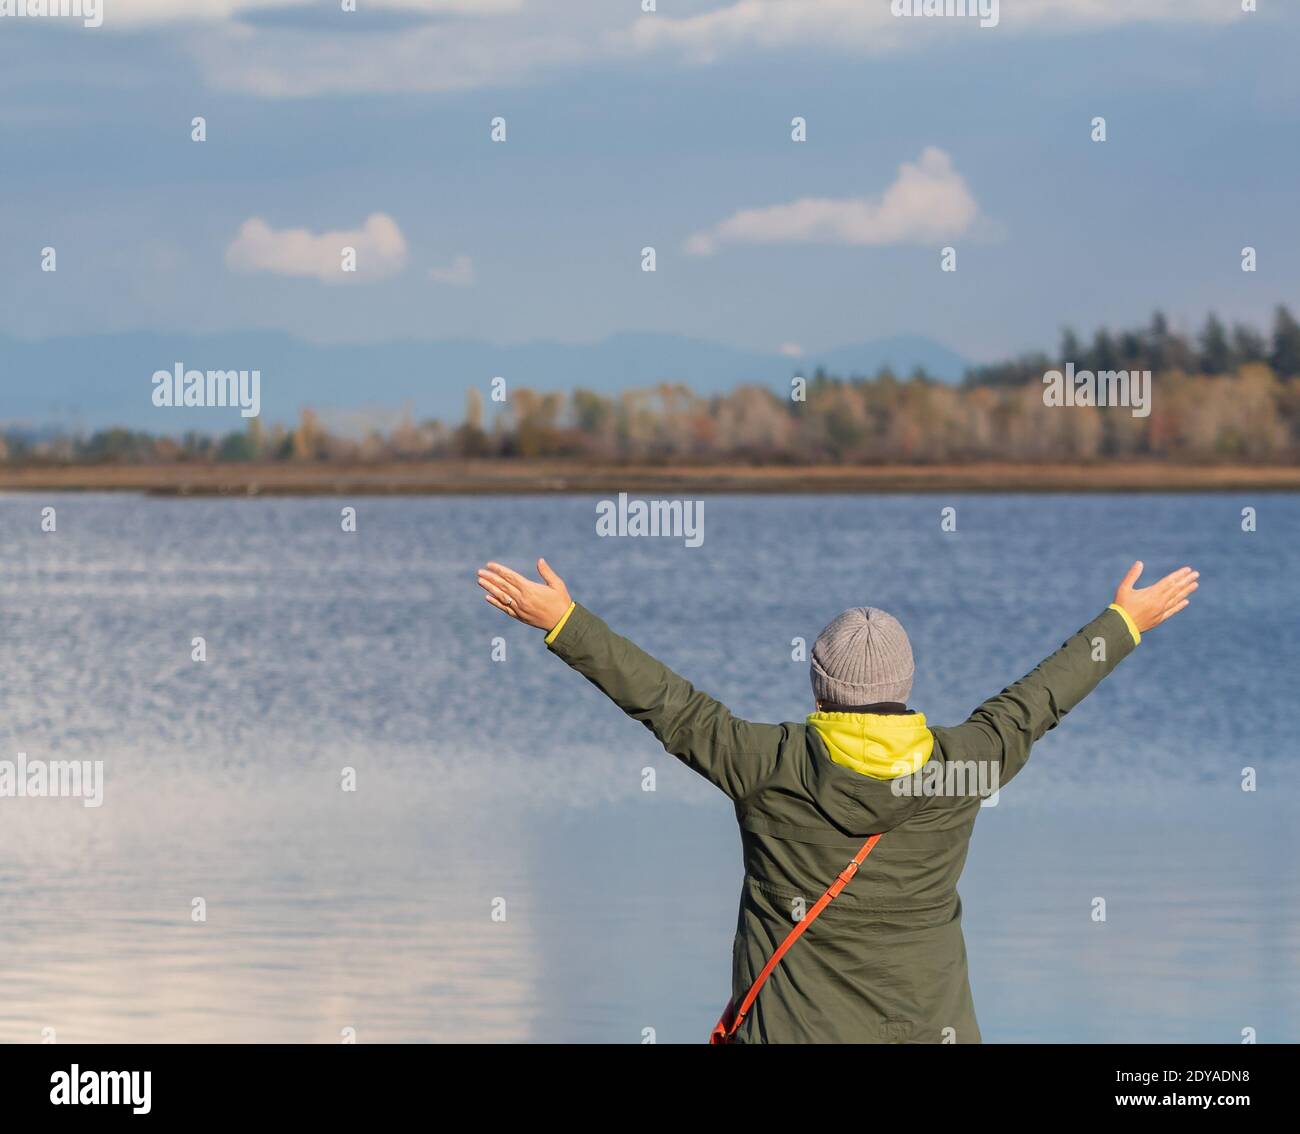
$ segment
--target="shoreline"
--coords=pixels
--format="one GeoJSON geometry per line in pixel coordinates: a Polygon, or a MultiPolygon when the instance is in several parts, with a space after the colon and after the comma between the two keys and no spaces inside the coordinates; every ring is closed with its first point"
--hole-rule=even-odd
{"type": "Polygon", "coordinates": [[[1300,492],[1300,466],[1192,466],[1139,462],[1086,465],[1064,464],[883,465],[879,466],[597,465],[574,461],[497,459],[397,462],[370,465],[290,464],[247,464],[91,465],[0,468],[0,492],[138,492],[162,496],[509,495],[653,493],[670,494],[819,494],[963,492],[983,493],[1118,492],[1300,492]]]}

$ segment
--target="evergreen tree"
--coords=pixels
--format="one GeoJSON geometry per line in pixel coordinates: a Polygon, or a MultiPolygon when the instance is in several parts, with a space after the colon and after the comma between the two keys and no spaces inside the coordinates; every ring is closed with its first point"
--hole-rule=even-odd
{"type": "Polygon", "coordinates": [[[1145,359],[1147,366],[1155,372],[1161,372],[1167,369],[1170,364],[1168,339],[1169,335],[1168,323],[1164,314],[1158,310],[1153,315],[1150,326],[1145,336],[1145,359]]]}
{"type": "Polygon", "coordinates": [[[1060,363],[1074,362],[1077,364],[1082,353],[1082,346],[1076,334],[1072,328],[1067,327],[1063,330],[1060,349],[1060,363]]]}
{"type": "Polygon", "coordinates": [[[1199,338],[1199,366],[1203,373],[1214,375],[1229,373],[1233,368],[1233,358],[1224,325],[1212,311],[1208,316],[1199,338]]]}
{"type": "Polygon", "coordinates": [[[1269,353],[1268,342],[1264,336],[1246,324],[1237,323],[1234,327],[1232,334],[1232,351],[1237,365],[1267,361],[1269,353]]]}
{"type": "Polygon", "coordinates": [[[1089,368],[1095,372],[1103,370],[1118,369],[1119,359],[1115,344],[1109,330],[1103,328],[1098,330],[1094,338],[1089,368]]]}
{"type": "Polygon", "coordinates": [[[1270,357],[1270,362],[1276,374],[1282,377],[1300,376],[1300,326],[1285,305],[1280,305],[1276,312],[1270,357]]]}

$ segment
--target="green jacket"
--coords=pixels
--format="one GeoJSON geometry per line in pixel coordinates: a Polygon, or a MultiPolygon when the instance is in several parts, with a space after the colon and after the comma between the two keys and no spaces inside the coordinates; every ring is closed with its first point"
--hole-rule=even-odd
{"type": "Polygon", "coordinates": [[[952,728],[928,727],[922,715],[812,714],[805,723],[762,724],[741,720],[576,603],[547,639],[548,647],[654,734],[668,750],[731,797],[741,831],[745,873],[732,958],[732,996],[738,1004],[777,945],[873,833],[886,832],[858,874],[792,948],[766,984],[737,1036],[737,1042],[926,1043],[981,1041],[969,985],[957,886],[980,805],[979,789],[1001,788],[1026,764],[1031,747],[1131,652],[1141,637],[1126,613],[1112,605],[1026,676],[977,708],[965,722],[952,728]]]}

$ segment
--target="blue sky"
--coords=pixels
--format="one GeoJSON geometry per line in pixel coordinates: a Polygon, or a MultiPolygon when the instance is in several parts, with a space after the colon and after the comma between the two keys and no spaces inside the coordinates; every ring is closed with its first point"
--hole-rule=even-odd
{"type": "Polygon", "coordinates": [[[334,0],[247,5],[238,0],[106,0],[102,28],[64,19],[0,18],[0,142],[7,193],[0,219],[0,334],[34,339],[136,329],[181,334],[276,328],[320,343],[469,337],[507,344],[541,337],[579,343],[629,329],[698,336],[749,350],[815,349],[902,333],[929,335],[980,361],[1056,342],[1060,326],[1131,325],[1158,307],[1194,326],[1208,309],[1264,325],[1278,301],[1300,306],[1300,211],[1296,207],[1300,82],[1293,64],[1300,14],[1275,0],[1242,14],[1240,0],[1006,0],[992,29],[966,18],[897,19],[885,0],[659,2],[651,15],[635,0],[364,0],[349,14],[334,0]],[[379,213],[398,251],[362,244],[360,272],[344,279],[312,264],[379,213]],[[913,185],[899,168],[925,166],[930,151],[940,163],[913,185]],[[1240,271],[1242,246],[1259,249],[1258,273],[1240,271]],[[958,249],[957,273],[938,270],[944,244],[958,249]],[[57,248],[58,272],[40,272],[40,248],[57,248]],[[208,141],[190,141],[192,116],[207,118],[208,141]],[[657,248],[657,272],[640,271],[641,247],[657,248]],[[1108,141],[1089,140],[1094,115],[1107,117],[1108,141]],[[808,142],[790,141],[793,116],[807,118],[808,142]],[[488,124],[503,115],[509,140],[493,144],[488,124]]]}

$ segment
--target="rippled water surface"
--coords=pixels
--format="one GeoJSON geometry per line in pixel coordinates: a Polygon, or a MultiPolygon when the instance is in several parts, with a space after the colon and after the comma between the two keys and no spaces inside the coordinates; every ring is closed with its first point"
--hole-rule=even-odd
{"type": "Polygon", "coordinates": [[[545,650],[539,634],[507,621],[480,600],[472,570],[488,556],[525,566],[543,552],[585,605],[749,718],[800,720],[809,709],[806,670],[790,654],[844,606],[872,603],[897,614],[911,633],[919,670],[913,700],[935,723],[953,723],[1039,660],[1105,605],[1132,557],[1156,572],[1193,562],[1204,583],[1190,612],[1156,633],[1037,750],[1027,769],[980,818],[961,889],[976,1004],[986,1041],[1181,1041],[1300,1040],[1300,888],[1295,835],[1300,501],[1291,496],[716,497],[705,501],[705,543],[596,537],[594,499],[171,500],[102,495],[0,496],[0,759],[103,760],[105,802],[0,798],[0,1040],[186,1040],[336,1041],[351,1027],[360,1041],[525,1040],[702,1041],[725,998],[741,868],[731,806],[545,650]],[[359,531],[340,531],[342,506],[358,507],[359,531]],[[57,533],[40,532],[44,506],[57,508],[57,533]],[[957,508],[957,532],[939,530],[944,506],[957,508]],[[1258,509],[1258,531],[1240,530],[1244,506],[1258,509]],[[657,791],[641,791],[643,767],[657,768],[657,791]],[[191,661],[192,639],[202,636],[208,661],[191,661]],[[1092,921],[1093,898],[1106,898],[1106,922],[1092,921]],[[191,921],[194,898],[206,901],[207,922],[191,921]],[[343,769],[355,769],[357,791],[341,791],[343,769]],[[1242,791],[1243,768],[1253,768],[1259,790],[1242,791]]]}

